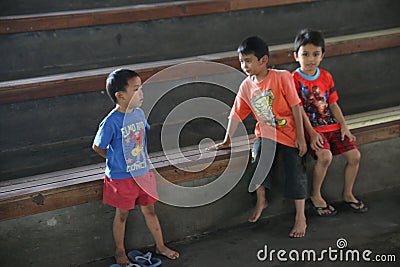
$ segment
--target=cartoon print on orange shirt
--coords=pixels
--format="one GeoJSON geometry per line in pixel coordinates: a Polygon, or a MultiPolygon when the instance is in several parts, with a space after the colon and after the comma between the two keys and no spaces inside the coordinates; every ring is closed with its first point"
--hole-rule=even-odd
{"type": "Polygon", "coordinates": [[[277,119],[274,113],[273,114],[272,106],[274,99],[274,95],[272,90],[268,89],[254,96],[251,100],[251,104],[257,116],[263,119],[266,125],[276,127],[277,123],[278,125],[279,126],[283,126],[287,125],[287,121],[284,119],[277,119]]]}
{"type": "Polygon", "coordinates": [[[320,90],[317,86],[313,86],[310,93],[309,87],[305,86],[300,82],[299,83],[302,91],[303,101],[303,105],[313,127],[318,127],[332,124],[337,123],[333,117],[330,112],[329,105],[327,102],[328,96],[328,92],[324,92],[326,93],[322,95],[320,90]]]}

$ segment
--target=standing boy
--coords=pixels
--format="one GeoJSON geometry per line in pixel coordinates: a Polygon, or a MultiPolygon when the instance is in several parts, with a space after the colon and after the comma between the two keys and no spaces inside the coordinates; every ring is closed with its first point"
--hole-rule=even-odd
{"type": "Polygon", "coordinates": [[[306,230],[305,203],[307,178],[301,157],[306,153],[306,144],[304,136],[301,112],[300,101],[296,92],[293,80],[289,72],[281,70],[267,69],[269,55],[268,46],[260,37],[249,37],[240,44],[238,51],[242,70],[249,76],[241,84],[230,114],[225,140],[209,149],[222,149],[231,146],[231,138],[235,132],[239,123],[251,113],[257,121],[255,130],[256,140],[253,147],[253,162],[251,167],[252,181],[258,181],[256,190],[257,202],[254,210],[249,218],[249,222],[256,222],[267,205],[266,190],[270,188],[273,170],[269,171],[269,166],[275,167],[276,158],[274,152],[282,154],[284,163],[285,178],[285,196],[294,200],[296,211],[295,223],[289,234],[290,237],[304,237],[306,230]]]}
{"type": "Polygon", "coordinates": [[[336,214],[336,209],[325,201],[321,194],[321,187],[332,160],[332,156],[342,154],[346,160],[343,194],[343,198],[346,204],[355,212],[362,213],[368,210],[367,206],[361,201],[354,196],[352,191],[358,170],[360,161],[360,153],[356,146],[355,142],[356,138],[352,135],[347,126],[341,110],[337,102],[338,96],[331,74],[325,70],[318,67],[323,58],[325,50],[325,44],[323,36],[320,32],[307,29],[300,32],[296,37],[294,47],[295,50],[294,54],[295,60],[301,65],[293,74],[297,91],[302,101],[303,108],[303,119],[312,155],[316,158],[316,162],[313,172],[313,187],[310,198],[313,207],[319,216],[330,216],[336,214]]]}
{"type": "Polygon", "coordinates": [[[154,175],[149,169],[146,132],[150,127],[145,118],[144,113],[139,107],[142,105],[143,99],[142,84],[139,76],[135,71],[124,69],[118,69],[109,74],[106,83],[106,89],[109,96],[116,106],[101,122],[93,144],[93,149],[106,160],[106,165],[103,196],[103,202],[116,208],[115,218],[113,224],[113,234],[116,247],[115,257],[118,264],[125,266],[130,263],[125,250],[124,244],[125,228],[129,210],[133,209],[136,204],[140,205],[147,225],[156,243],[156,252],[172,259],[177,259],[179,254],[165,246],[158,218],[155,212],[154,204],[157,200],[156,184],[154,175]]]}

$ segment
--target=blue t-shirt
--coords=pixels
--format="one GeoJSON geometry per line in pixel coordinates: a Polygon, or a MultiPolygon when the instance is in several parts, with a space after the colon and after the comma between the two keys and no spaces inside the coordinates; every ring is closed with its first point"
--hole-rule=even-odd
{"type": "Polygon", "coordinates": [[[107,151],[106,158],[106,168],[105,173],[109,178],[116,179],[121,179],[143,175],[147,173],[150,167],[148,157],[146,131],[151,128],[146,119],[142,109],[136,108],[132,113],[123,113],[113,110],[106,116],[100,124],[93,143],[97,146],[107,151]]]}

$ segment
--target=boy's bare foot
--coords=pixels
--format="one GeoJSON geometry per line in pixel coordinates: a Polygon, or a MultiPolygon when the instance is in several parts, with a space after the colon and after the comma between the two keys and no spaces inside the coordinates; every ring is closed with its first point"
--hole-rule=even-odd
{"type": "Polygon", "coordinates": [[[125,251],[124,250],[116,249],[115,255],[116,263],[124,267],[128,266],[131,262],[130,261],[126,255],[125,251]]]}
{"type": "Polygon", "coordinates": [[[262,198],[258,197],[256,205],[252,213],[248,219],[249,222],[253,222],[253,223],[257,221],[261,215],[263,210],[268,206],[268,203],[265,197],[262,198]]]}
{"type": "Polygon", "coordinates": [[[179,257],[179,253],[175,251],[170,249],[166,246],[162,246],[164,247],[156,247],[156,253],[164,256],[172,260],[178,259],[179,257]]]}
{"type": "Polygon", "coordinates": [[[295,220],[295,223],[292,229],[289,234],[290,237],[297,238],[304,237],[306,232],[306,226],[307,228],[306,222],[306,218],[304,217],[305,218],[300,218],[295,220]]]}

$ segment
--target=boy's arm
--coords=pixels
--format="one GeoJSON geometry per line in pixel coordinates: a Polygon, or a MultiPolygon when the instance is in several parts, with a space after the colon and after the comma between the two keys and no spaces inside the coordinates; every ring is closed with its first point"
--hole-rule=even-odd
{"type": "Polygon", "coordinates": [[[336,120],[340,125],[341,129],[341,138],[342,142],[345,138],[346,135],[352,143],[353,140],[354,141],[356,141],[356,137],[352,134],[351,133],[346,123],[342,112],[337,102],[336,102],[329,105],[331,111],[336,120]]]}
{"type": "Polygon", "coordinates": [[[107,154],[106,150],[99,147],[93,144],[92,148],[93,148],[94,151],[98,153],[98,154],[104,158],[106,158],[106,154],[107,154]]]}
{"type": "Polygon", "coordinates": [[[323,144],[324,142],[322,137],[317,131],[316,132],[312,126],[310,121],[303,107],[302,109],[303,123],[306,130],[309,136],[310,140],[310,147],[315,151],[317,151],[323,148],[323,144]]]}
{"type": "Polygon", "coordinates": [[[302,107],[298,104],[292,107],[291,107],[296,127],[296,137],[295,144],[296,146],[299,150],[299,156],[301,156],[305,155],[307,151],[307,147],[304,134],[303,122],[302,113],[302,107]]]}
{"type": "Polygon", "coordinates": [[[233,119],[229,118],[228,124],[225,137],[223,141],[223,142],[214,145],[206,149],[209,150],[218,150],[222,149],[229,148],[231,144],[231,139],[236,131],[240,121],[233,119]]]}

